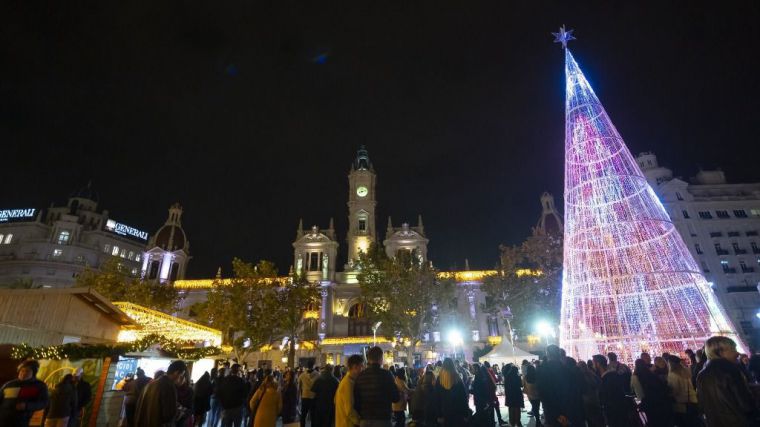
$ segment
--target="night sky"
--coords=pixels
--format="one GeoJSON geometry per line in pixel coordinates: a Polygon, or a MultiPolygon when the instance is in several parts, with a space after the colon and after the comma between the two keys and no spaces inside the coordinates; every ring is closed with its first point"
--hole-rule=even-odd
{"type": "Polygon", "coordinates": [[[378,175],[378,233],[383,236],[388,214],[397,226],[422,214],[430,241],[429,256],[438,268],[462,267],[467,257],[472,268],[494,267],[500,243],[518,243],[529,234],[540,213],[539,194],[553,191],[560,206],[563,182],[564,86],[563,54],[549,34],[563,24],[575,29],[574,55],[633,153],[654,149],[661,162],[688,179],[700,167],[721,167],[732,182],[759,180],[760,89],[759,2],[743,2],[687,8],[692,2],[601,2],[583,6],[576,2],[386,2],[364,1],[326,2],[106,1],[41,2],[12,0],[0,3],[0,119],[2,208],[39,207],[65,203],[68,194],[90,181],[113,219],[152,232],[165,222],[167,206],[178,200],[185,208],[183,224],[191,243],[190,277],[211,277],[221,265],[228,273],[231,257],[274,260],[284,274],[292,261],[292,245],[298,220],[325,227],[332,215],[345,253],[347,173],[358,145],[366,144],[378,175]]]}

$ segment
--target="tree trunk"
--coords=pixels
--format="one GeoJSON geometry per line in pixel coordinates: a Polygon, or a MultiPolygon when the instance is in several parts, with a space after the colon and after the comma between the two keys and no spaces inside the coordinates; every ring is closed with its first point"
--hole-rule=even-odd
{"type": "Polygon", "coordinates": [[[294,338],[289,341],[288,360],[288,366],[291,370],[292,369],[294,368],[295,360],[295,340],[294,338]]]}

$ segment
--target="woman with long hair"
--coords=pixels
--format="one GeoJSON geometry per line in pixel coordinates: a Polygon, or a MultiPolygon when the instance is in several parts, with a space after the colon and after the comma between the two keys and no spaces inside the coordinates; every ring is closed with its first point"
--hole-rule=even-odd
{"type": "Polygon", "coordinates": [[[411,391],[406,384],[406,376],[405,369],[401,368],[395,370],[394,381],[397,389],[398,389],[400,397],[397,402],[392,403],[393,418],[394,422],[394,427],[404,427],[406,423],[405,413],[409,396],[411,391]]]}
{"type": "Polygon", "coordinates": [[[285,371],[283,378],[283,383],[281,391],[282,403],[282,409],[281,413],[283,426],[294,425],[299,425],[298,402],[298,392],[294,372],[289,369],[285,371]]]}
{"type": "Polygon", "coordinates": [[[438,403],[438,423],[443,427],[456,427],[468,424],[467,421],[471,414],[468,403],[468,394],[451,358],[446,358],[443,363],[439,374],[435,389],[438,403]]]}
{"type": "Polygon", "coordinates": [[[647,416],[647,427],[669,427],[673,425],[672,416],[672,407],[669,397],[669,391],[666,383],[661,380],[659,376],[652,371],[647,363],[641,359],[637,359],[631,381],[631,385],[636,395],[641,402],[641,408],[647,416]]]}
{"type": "Polygon", "coordinates": [[[509,420],[509,424],[513,427],[522,427],[521,418],[521,410],[524,406],[524,401],[521,381],[518,368],[512,364],[508,364],[503,371],[505,373],[503,380],[505,392],[505,404],[508,408],[509,420]]]}
{"type": "Polygon", "coordinates": [[[253,427],[275,427],[278,416],[282,409],[282,399],[280,394],[277,389],[277,384],[272,374],[268,374],[265,378],[248,404],[253,418],[253,427]]]}

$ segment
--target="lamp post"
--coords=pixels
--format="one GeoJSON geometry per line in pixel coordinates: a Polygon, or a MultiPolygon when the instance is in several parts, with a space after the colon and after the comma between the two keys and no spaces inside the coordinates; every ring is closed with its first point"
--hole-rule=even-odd
{"type": "Polygon", "coordinates": [[[373,347],[376,346],[376,333],[382,323],[382,321],[378,321],[372,326],[373,336],[373,347]]]}
{"type": "Polygon", "coordinates": [[[515,363],[515,353],[514,338],[514,334],[511,325],[511,321],[513,318],[510,307],[507,306],[506,308],[502,310],[502,314],[507,323],[508,329],[509,331],[512,356],[512,363],[515,363]]]}

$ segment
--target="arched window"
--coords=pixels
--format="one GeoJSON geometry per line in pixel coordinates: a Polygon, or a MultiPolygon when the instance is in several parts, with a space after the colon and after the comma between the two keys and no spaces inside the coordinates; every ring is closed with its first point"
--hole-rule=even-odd
{"type": "Polygon", "coordinates": [[[367,316],[365,303],[358,303],[351,306],[349,310],[348,323],[348,336],[367,336],[371,335],[369,323],[367,316]]]}

